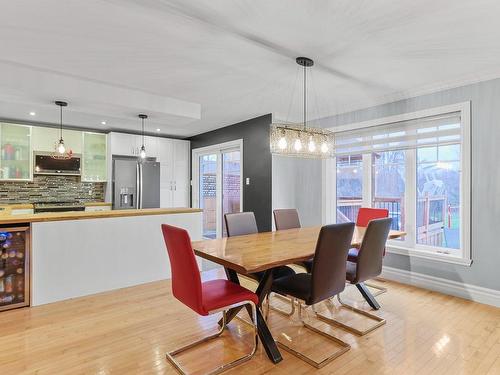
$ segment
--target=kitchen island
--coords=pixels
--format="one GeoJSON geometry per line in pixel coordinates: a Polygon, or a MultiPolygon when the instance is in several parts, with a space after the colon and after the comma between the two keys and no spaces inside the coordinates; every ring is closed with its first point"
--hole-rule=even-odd
{"type": "Polygon", "coordinates": [[[120,210],[85,212],[58,212],[21,215],[0,215],[0,224],[3,228],[25,226],[30,227],[31,261],[31,305],[34,306],[92,294],[164,279],[170,278],[170,266],[161,231],[161,224],[166,223],[185,228],[194,241],[202,238],[202,214],[200,209],[183,208],[159,209],[120,210]]]}

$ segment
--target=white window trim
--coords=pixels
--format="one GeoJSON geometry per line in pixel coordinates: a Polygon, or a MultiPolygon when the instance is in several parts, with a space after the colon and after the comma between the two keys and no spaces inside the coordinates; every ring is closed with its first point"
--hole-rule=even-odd
{"type": "MultiPolygon", "coordinates": [[[[431,108],[414,112],[392,116],[330,128],[334,132],[346,131],[416,119],[424,117],[434,116],[446,113],[459,111],[461,119],[461,166],[462,170],[460,195],[461,203],[460,213],[461,221],[461,256],[456,256],[449,254],[439,254],[436,250],[442,248],[417,245],[413,248],[406,246],[404,242],[388,241],[387,252],[417,258],[468,266],[472,265],[471,240],[471,191],[472,187],[471,174],[472,157],[471,152],[471,101],[461,103],[431,108]]],[[[331,173],[336,169],[332,168],[336,162],[335,158],[323,161],[323,189],[322,193],[323,201],[323,219],[324,223],[336,222],[336,173],[331,173]]],[[[405,194],[407,206],[407,215],[416,216],[416,203],[411,198],[413,194],[405,194]]],[[[409,170],[407,174],[407,186],[414,189],[416,177],[416,171],[409,170]]],[[[411,240],[415,239],[415,228],[408,228],[407,233],[411,240]]],[[[416,156],[414,150],[408,150],[406,155],[414,160],[416,156]]],[[[368,188],[363,185],[363,189],[368,188]]]]}

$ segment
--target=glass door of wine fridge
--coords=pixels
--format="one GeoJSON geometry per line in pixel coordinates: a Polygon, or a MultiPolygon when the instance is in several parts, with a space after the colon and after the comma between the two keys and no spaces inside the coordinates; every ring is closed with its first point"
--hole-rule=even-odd
{"type": "Polygon", "coordinates": [[[29,262],[30,244],[29,227],[13,227],[9,228],[0,228],[0,311],[19,307],[28,306],[30,302],[30,271],[29,262]]]}

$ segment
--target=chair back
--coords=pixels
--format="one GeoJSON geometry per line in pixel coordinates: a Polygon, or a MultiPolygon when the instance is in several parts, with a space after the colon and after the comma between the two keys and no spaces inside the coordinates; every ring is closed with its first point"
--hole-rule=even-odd
{"type": "Polygon", "coordinates": [[[327,225],[321,228],[316,247],[311,274],[312,282],[310,300],[305,302],[308,304],[314,304],[336,295],[344,290],[346,277],[346,266],[348,251],[350,247],[355,226],[351,221],[347,223],[327,225]]]}
{"type": "Polygon", "coordinates": [[[362,282],[380,275],[382,268],[382,262],[386,243],[391,228],[392,218],[385,218],[383,219],[379,219],[371,220],[367,226],[363,240],[359,250],[356,269],[356,276],[353,282],[354,283],[362,282]]]}
{"type": "Polygon", "coordinates": [[[289,229],[300,228],[301,226],[297,209],[277,209],[273,211],[274,216],[275,226],[277,230],[284,230],[289,229]]]}
{"type": "Polygon", "coordinates": [[[389,215],[389,210],[387,209],[361,207],[358,212],[356,223],[357,226],[366,227],[371,220],[383,218],[387,218],[389,215]]]}
{"type": "Polygon", "coordinates": [[[253,212],[240,212],[238,213],[228,213],[224,215],[228,237],[250,234],[254,234],[258,232],[255,216],[253,212]]]}
{"type": "Polygon", "coordinates": [[[189,235],[186,230],[166,224],[162,224],[162,230],[171,266],[172,286],[173,296],[196,312],[202,315],[207,315],[203,308],[202,299],[202,287],[200,273],[191,244],[189,235]]]}

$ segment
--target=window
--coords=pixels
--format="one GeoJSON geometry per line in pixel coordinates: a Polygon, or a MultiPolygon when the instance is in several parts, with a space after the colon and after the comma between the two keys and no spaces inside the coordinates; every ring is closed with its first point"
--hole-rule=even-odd
{"type": "Polygon", "coordinates": [[[371,153],[372,165],[372,179],[371,183],[372,191],[372,197],[371,206],[377,208],[386,208],[389,212],[389,216],[393,219],[392,224],[392,229],[399,230],[405,230],[405,222],[404,217],[406,174],[406,156],[404,151],[389,151],[385,152],[371,153]]]}
{"type": "Polygon", "coordinates": [[[448,249],[460,249],[460,182],[461,178],[460,157],[460,144],[421,148],[417,148],[417,209],[416,213],[417,231],[417,244],[436,246],[448,249]]]}
{"type": "Polygon", "coordinates": [[[448,261],[460,264],[470,264],[470,204],[469,200],[470,182],[470,103],[464,103],[379,120],[332,129],[336,132],[336,161],[326,168],[327,177],[333,184],[329,183],[324,186],[334,186],[332,210],[327,217],[338,222],[355,221],[360,207],[365,206],[388,209],[392,221],[392,229],[403,230],[407,233],[406,237],[388,242],[389,251],[407,255],[448,261]]]}
{"type": "Polygon", "coordinates": [[[345,222],[356,221],[357,214],[359,209],[362,205],[363,175],[362,162],[362,155],[358,154],[359,155],[350,155],[337,158],[337,176],[336,183],[337,206],[336,219],[338,223],[345,222]]]}

